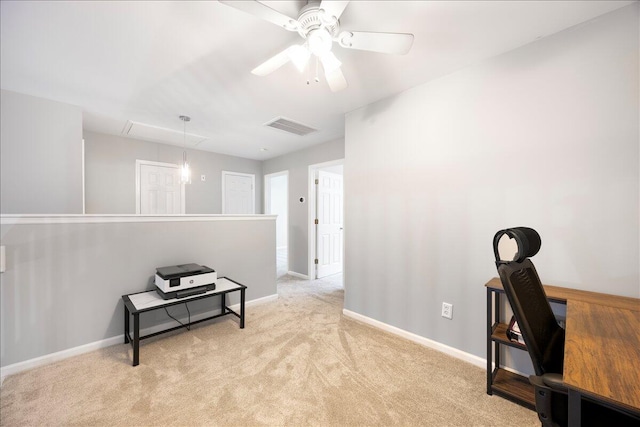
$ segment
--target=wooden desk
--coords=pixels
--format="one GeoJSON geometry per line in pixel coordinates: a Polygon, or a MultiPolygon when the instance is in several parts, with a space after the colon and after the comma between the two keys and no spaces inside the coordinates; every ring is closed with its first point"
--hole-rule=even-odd
{"type": "MultiPolygon", "coordinates": [[[[613,391],[614,395],[610,398],[600,378],[606,374],[615,383],[615,376],[621,376],[622,369],[617,366],[624,359],[635,360],[636,366],[628,377],[630,381],[635,380],[640,384],[638,364],[640,355],[625,355],[612,347],[614,333],[609,330],[614,325],[625,335],[625,339],[629,342],[629,334],[640,333],[637,316],[640,311],[640,299],[547,285],[543,285],[548,299],[553,302],[568,305],[567,318],[567,340],[572,339],[573,331],[587,335],[592,341],[602,340],[604,344],[594,344],[598,350],[604,353],[603,358],[605,362],[580,365],[584,367],[591,365],[597,368],[581,368],[589,371],[594,376],[592,389],[584,388],[574,379],[573,395],[581,393],[592,397],[601,396],[612,404],[625,405],[624,397],[619,397],[619,391],[613,391]],[[580,307],[592,307],[592,314],[581,314],[580,307]],[[590,317],[596,326],[591,325],[585,320],[580,319],[580,315],[590,317]],[[636,319],[634,324],[628,320],[627,316],[636,319]],[[596,306],[610,307],[600,309],[596,306]],[[609,314],[600,314],[601,310],[609,314]]],[[[531,409],[535,409],[534,390],[526,377],[508,371],[501,366],[500,347],[505,346],[526,351],[526,347],[522,344],[511,342],[506,335],[508,319],[501,318],[501,296],[505,293],[500,279],[496,277],[484,284],[487,289],[487,393],[491,395],[495,393],[512,400],[531,409]]],[[[571,354],[579,354],[573,363],[580,363],[580,351],[586,351],[584,339],[579,339],[582,343],[575,346],[571,354]]],[[[568,356],[565,347],[565,373],[574,356],[568,356]]],[[[623,339],[619,344],[628,349],[623,339]]],[[[636,338],[636,351],[640,347],[636,338]]],[[[570,348],[572,344],[567,341],[566,345],[570,348]]]]}
{"type": "MultiPolygon", "coordinates": [[[[560,303],[565,303],[570,300],[577,301],[583,301],[585,302],[640,311],[640,299],[631,297],[627,297],[601,293],[561,287],[549,285],[542,285],[549,301],[560,303]]],[[[503,285],[498,277],[495,277],[485,284],[485,287],[495,290],[503,291],[503,285]]]]}
{"type": "Polygon", "coordinates": [[[618,306],[598,304],[569,299],[567,307],[563,381],[569,388],[569,426],[580,426],[581,399],[583,395],[633,413],[640,414],[640,300],[635,299],[635,304],[629,308],[622,308],[618,306]]]}

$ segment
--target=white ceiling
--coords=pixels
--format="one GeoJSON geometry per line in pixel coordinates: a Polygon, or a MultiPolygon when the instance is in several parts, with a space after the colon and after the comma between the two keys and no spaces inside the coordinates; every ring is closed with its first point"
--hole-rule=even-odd
{"type": "MultiPolygon", "coordinates": [[[[84,112],[84,129],[119,136],[128,121],[183,131],[179,115],[192,116],[186,132],[207,137],[198,149],[263,160],[344,136],[344,113],[498,54],[507,51],[632,3],[623,1],[360,1],[350,2],[340,21],[342,29],[361,31],[406,32],[415,34],[414,46],[406,56],[396,56],[344,49],[334,45],[334,53],[342,61],[349,88],[332,94],[325,82],[306,84],[306,77],[289,64],[266,77],[253,76],[249,70],[300,39],[298,35],[218,2],[86,1],[1,1],[0,88],[81,106],[84,112]],[[318,129],[316,133],[300,137],[262,126],[279,115],[318,129]]],[[[264,3],[294,18],[305,1],[278,1],[264,3]]]]}

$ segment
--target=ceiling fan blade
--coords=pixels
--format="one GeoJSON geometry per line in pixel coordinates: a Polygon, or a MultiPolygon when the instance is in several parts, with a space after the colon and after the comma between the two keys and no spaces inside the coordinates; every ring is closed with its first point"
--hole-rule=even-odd
{"type": "Polygon", "coordinates": [[[298,25],[298,21],[281,13],[258,1],[223,0],[219,0],[219,2],[226,5],[253,15],[262,19],[273,23],[290,31],[297,31],[298,25]]]}
{"type": "Polygon", "coordinates": [[[273,72],[284,65],[289,62],[291,58],[289,52],[291,48],[290,47],[272,57],[252,70],[251,73],[258,76],[265,76],[273,72]]]}
{"type": "Polygon", "coordinates": [[[348,0],[344,1],[340,0],[323,0],[320,5],[320,9],[324,10],[328,17],[335,17],[336,20],[338,20],[349,3],[348,0]]]}
{"type": "Polygon", "coordinates": [[[413,34],[399,33],[356,32],[345,31],[339,34],[338,41],[341,47],[347,48],[370,51],[391,54],[405,54],[409,52],[413,43],[414,38],[413,34]]]}
{"type": "Polygon", "coordinates": [[[335,70],[329,73],[325,73],[326,80],[332,92],[337,92],[342,90],[348,87],[347,82],[340,68],[336,68],[335,70]]]}
{"type": "Polygon", "coordinates": [[[319,57],[326,75],[329,74],[335,70],[340,68],[342,64],[337,58],[333,52],[329,51],[319,57]]]}

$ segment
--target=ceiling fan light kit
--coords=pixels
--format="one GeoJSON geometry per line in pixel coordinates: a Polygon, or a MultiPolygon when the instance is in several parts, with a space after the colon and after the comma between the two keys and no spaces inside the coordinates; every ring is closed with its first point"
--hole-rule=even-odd
{"type": "Polygon", "coordinates": [[[332,51],[334,40],[343,48],[370,51],[391,54],[406,54],[411,48],[414,36],[410,34],[398,33],[359,32],[341,31],[339,19],[350,1],[330,0],[310,0],[299,12],[297,19],[293,19],[256,0],[248,1],[218,0],[222,3],[273,23],[289,31],[296,32],[306,41],[302,44],[291,46],[266,61],[254,69],[252,73],[259,76],[266,76],[291,61],[301,73],[308,66],[312,53],[321,62],[329,88],[334,92],[345,89],[348,85],[341,69],[342,64],[332,51]]]}
{"type": "Polygon", "coordinates": [[[299,71],[303,72],[309,60],[311,53],[312,52],[303,45],[294,45],[287,49],[289,58],[299,71]]]}
{"type": "Polygon", "coordinates": [[[327,53],[331,51],[333,42],[332,38],[328,31],[322,27],[310,31],[307,38],[309,49],[316,56],[320,57],[327,53]]]}

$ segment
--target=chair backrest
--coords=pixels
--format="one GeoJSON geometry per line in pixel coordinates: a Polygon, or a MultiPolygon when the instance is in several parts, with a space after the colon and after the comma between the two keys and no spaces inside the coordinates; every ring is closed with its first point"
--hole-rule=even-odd
{"type": "Polygon", "coordinates": [[[557,323],[534,265],[529,258],[539,251],[541,244],[540,237],[536,231],[530,228],[520,227],[498,231],[494,238],[494,250],[498,272],[506,294],[521,331],[537,376],[547,373],[563,373],[564,331],[557,323]],[[502,238],[516,239],[517,250],[512,259],[504,259],[500,252],[498,247],[502,238]]]}

